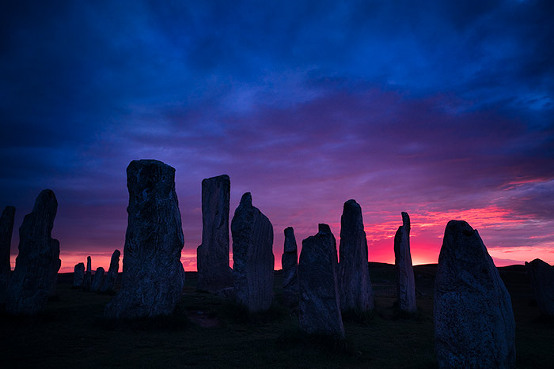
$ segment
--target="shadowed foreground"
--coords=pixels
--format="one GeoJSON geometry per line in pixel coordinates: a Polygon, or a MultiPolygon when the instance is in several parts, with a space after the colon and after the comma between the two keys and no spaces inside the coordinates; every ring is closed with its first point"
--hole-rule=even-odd
{"type": "MultiPolygon", "coordinates": [[[[46,312],[36,317],[20,317],[0,316],[0,360],[3,368],[64,368],[68,367],[91,368],[107,367],[116,368],[229,368],[246,367],[281,368],[435,368],[432,310],[432,294],[436,265],[414,267],[416,280],[418,313],[411,317],[402,316],[394,306],[396,289],[394,266],[371,262],[370,272],[375,294],[376,311],[373,315],[344,314],[346,341],[336,342],[325,338],[307,337],[300,333],[297,320],[282,304],[281,288],[281,272],[275,272],[276,299],[269,312],[249,316],[243,308],[228,303],[216,296],[196,291],[196,273],[187,273],[184,294],[174,315],[150,320],[137,320],[124,323],[102,319],[105,304],[113,297],[71,289],[72,274],[60,274],[58,282],[58,296],[49,301],[46,312]]],[[[500,273],[511,295],[516,322],[517,368],[551,368],[554,364],[554,350],[550,347],[554,341],[554,322],[541,318],[538,308],[533,302],[531,288],[523,266],[500,268],[500,273]]]]}

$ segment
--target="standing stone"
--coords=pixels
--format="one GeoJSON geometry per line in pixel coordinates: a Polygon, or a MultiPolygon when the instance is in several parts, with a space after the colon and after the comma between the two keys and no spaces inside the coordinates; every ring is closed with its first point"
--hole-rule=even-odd
{"type": "Polygon", "coordinates": [[[49,296],[52,292],[56,276],[60,266],[59,253],[59,241],[51,238],[51,234],[58,204],[53,191],[49,190],[43,190],[36,199],[32,212],[26,215],[19,230],[20,241],[19,246],[19,253],[16,259],[16,265],[9,284],[6,305],[7,312],[14,314],[35,314],[44,310],[49,296]]]}
{"type": "Polygon", "coordinates": [[[90,290],[92,283],[92,276],[91,257],[89,256],[87,256],[87,265],[86,272],[83,284],[83,290],[88,291],[90,290]]]}
{"type": "Polygon", "coordinates": [[[344,203],[343,213],[341,217],[340,250],[339,276],[340,294],[340,304],[342,312],[351,311],[367,312],[374,308],[374,298],[368,268],[368,252],[366,236],[364,229],[361,207],[356,201],[351,199],[344,203]]]}
{"type": "Polygon", "coordinates": [[[216,292],[232,286],[232,272],[229,266],[229,220],[230,198],[230,181],[229,176],[225,175],[214,177],[202,180],[202,220],[203,224],[202,243],[197,249],[198,289],[212,292],[216,292]]]}
{"type": "Polygon", "coordinates": [[[120,251],[116,249],[113,253],[111,258],[109,270],[104,279],[104,281],[100,289],[100,292],[111,292],[115,290],[115,286],[117,279],[119,269],[120,251]]]}
{"type": "Polygon", "coordinates": [[[299,321],[301,329],[310,334],[318,334],[329,335],[344,338],[344,330],[340,306],[340,299],[338,291],[337,264],[337,258],[336,241],[328,225],[319,223],[319,231],[315,236],[311,236],[302,241],[302,247],[298,267],[298,275],[300,296],[299,309],[299,321]]]}
{"type": "Polygon", "coordinates": [[[83,286],[85,275],[85,267],[84,263],[79,263],[74,266],[74,274],[73,287],[76,288],[80,288],[83,286]]]}
{"type": "Polygon", "coordinates": [[[540,259],[536,259],[529,263],[525,263],[531,282],[537,304],[541,313],[547,316],[554,317],[554,267],[545,262],[540,259]]]}
{"type": "Polygon", "coordinates": [[[236,299],[239,304],[244,306],[251,312],[267,310],[271,305],[273,298],[274,266],[274,257],[272,249],[274,232],[272,225],[268,218],[252,205],[252,198],[249,192],[242,196],[241,201],[234,214],[231,227],[233,242],[233,258],[234,264],[233,275],[236,299]]]}
{"type": "Polygon", "coordinates": [[[436,275],[434,305],[435,347],[439,368],[515,368],[515,324],[510,297],[489,254],[478,233],[466,221],[450,221],[446,227],[436,275]]]}
{"type": "Polygon", "coordinates": [[[11,271],[10,258],[11,241],[12,237],[15,211],[15,207],[11,206],[7,206],[3,211],[0,220],[0,305],[5,304],[7,289],[11,271]]]}
{"type": "Polygon", "coordinates": [[[408,213],[402,212],[403,225],[399,227],[395,235],[394,242],[395,262],[397,278],[397,292],[400,311],[411,313],[417,312],[415,290],[415,282],[411,256],[410,247],[410,219],[408,213]]]}
{"type": "Polygon", "coordinates": [[[103,267],[98,267],[93,277],[91,288],[91,291],[96,292],[98,292],[103,282],[105,271],[103,267]]]}
{"type": "Polygon", "coordinates": [[[292,307],[298,306],[299,300],[298,273],[297,262],[298,258],[297,245],[295,238],[293,227],[289,227],[284,230],[285,241],[284,242],[284,251],[282,257],[283,281],[282,285],[283,291],[283,298],[286,305],[292,307]]]}
{"type": "Polygon", "coordinates": [[[105,316],[109,318],[137,318],[171,314],[181,296],[184,282],[184,271],[180,259],[181,253],[184,243],[179,207],[175,187],[175,169],[159,161],[153,160],[135,160],[130,163],[127,169],[127,184],[129,193],[128,220],[124,250],[122,284],[119,292],[106,307],[105,316]]]}
{"type": "Polygon", "coordinates": [[[56,287],[58,276],[58,272],[61,266],[61,260],[59,257],[60,252],[60,248],[59,241],[55,240],[52,244],[52,252],[51,256],[52,258],[50,264],[50,274],[49,283],[50,283],[49,287],[48,296],[51,297],[56,295],[56,287]]]}

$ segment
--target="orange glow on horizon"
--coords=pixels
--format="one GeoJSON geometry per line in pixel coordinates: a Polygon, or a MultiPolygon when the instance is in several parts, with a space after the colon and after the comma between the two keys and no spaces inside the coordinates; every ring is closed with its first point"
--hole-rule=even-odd
{"type": "MultiPolygon", "coordinates": [[[[497,266],[519,264],[539,258],[550,264],[554,264],[554,243],[550,240],[552,235],[533,236],[528,238],[535,242],[532,246],[524,245],[520,247],[506,246],[491,243],[488,237],[496,232],[519,229],[533,223],[532,219],[514,215],[508,210],[493,206],[483,208],[458,211],[428,212],[410,212],[411,232],[410,239],[413,265],[437,263],[445,227],[448,221],[455,219],[464,219],[475,229],[479,230],[482,238],[497,266]]],[[[364,213],[364,217],[379,220],[375,223],[366,223],[365,228],[368,245],[369,261],[394,264],[394,252],[393,245],[395,232],[402,223],[399,215],[372,213],[364,213]]],[[[80,262],[86,263],[87,256],[91,255],[93,271],[100,266],[107,270],[109,266],[112,253],[115,248],[110,250],[89,252],[82,251],[66,252],[62,248],[61,253],[62,265],[60,269],[61,274],[73,272],[74,265],[80,262]]],[[[181,256],[181,261],[186,271],[196,271],[196,249],[183,249],[181,256]]],[[[275,252],[275,269],[281,269],[281,253],[275,252]]],[[[329,224],[335,232],[340,232],[340,222],[329,224]]],[[[338,249],[341,235],[335,234],[338,249]]],[[[16,255],[12,255],[11,264],[13,269],[16,255]]],[[[232,268],[232,253],[230,253],[229,262],[232,268]]],[[[83,249],[95,250],[94,245],[83,249]]],[[[278,250],[280,245],[274,245],[274,249],[278,250]]],[[[299,247],[301,249],[301,241],[297,240],[299,247]]],[[[122,271],[122,255],[120,267],[122,271]]]]}

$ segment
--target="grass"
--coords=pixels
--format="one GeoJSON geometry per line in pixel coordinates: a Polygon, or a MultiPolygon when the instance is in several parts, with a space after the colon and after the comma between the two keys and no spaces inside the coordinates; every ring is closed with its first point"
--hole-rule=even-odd
{"type": "MultiPolygon", "coordinates": [[[[140,319],[129,321],[113,321],[102,318],[104,307],[112,296],[71,289],[71,275],[60,275],[58,286],[58,298],[50,300],[44,313],[34,317],[14,317],[0,314],[0,361],[2,368],[64,368],[68,367],[91,368],[238,368],[397,368],[437,368],[434,353],[432,307],[433,266],[416,267],[416,282],[418,290],[418,313],[407,316],[400,313],[395,305],[394,290],[394,269],[389,265],[372,264],[371,275],[376,295],[376,310],[370,314],[355,312],[346,313],[343,319],[346,333],[346,340],[308,335],[299,330],[296,315],[281,304],[281,273],[276,271],[275,289],[276,299],[270,310],[264,313],[252,314],[218,296],[196,291],[195,273],[188,273],[183,296],[174,314],[154,319],[140,319]]],[[[518,368],[551,368],[554,361],[554,321],[541,318],[537,306],[532,304],[532,295],[525,274],[519,269],[501,269],[501,274],[510,290],[517,325],[516,332],[517,362],[518,368]]]]}

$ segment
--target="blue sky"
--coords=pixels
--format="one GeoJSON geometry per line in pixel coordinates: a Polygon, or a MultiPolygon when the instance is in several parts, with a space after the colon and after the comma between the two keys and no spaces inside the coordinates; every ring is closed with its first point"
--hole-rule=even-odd
{"type": "MultiPolygon", "coordinates": [[[[252,191],[254,204],[273,221],[276,237],[274,252],[280,258],[284,227],[295,226],[298,241],[316,232],[318,222],[329,222],[337,237],[343,202],[354,197],[362,206],[370,250],[377,259],[390,261],[394,231],[401,224],[400,211],[410,211],[413,224],[412,250],[424,262],[437,257],[445,222],[436,214],[476,217],[467,221],[479,229],[486,245],[499,250],[494,259],[521,262],[534,255],[554,263],[554,29],[551,21],[554,10],[550,1],[418,1],[283,1],[272,4],[244,1],[161,2],[137,1],[23,1],[0,5],[0,144],[0,206],[17,206],[16,228],[42,188],[53,188],[60,204],[54,235],[61,240],[62,253],[108,253],[123,246],[127,203],[125,168],[132,159],[157,158],[175,167],[185,238],[185,252],[190,256],[201,241],[200,180],[225,173],[231,175],[232,214],[243,192],[252,191]],[[528,250],[527,256],[512,257],[518,250],[528,250]]],[[[16,254],[16,236],[11,251],[16,254]]]]}

